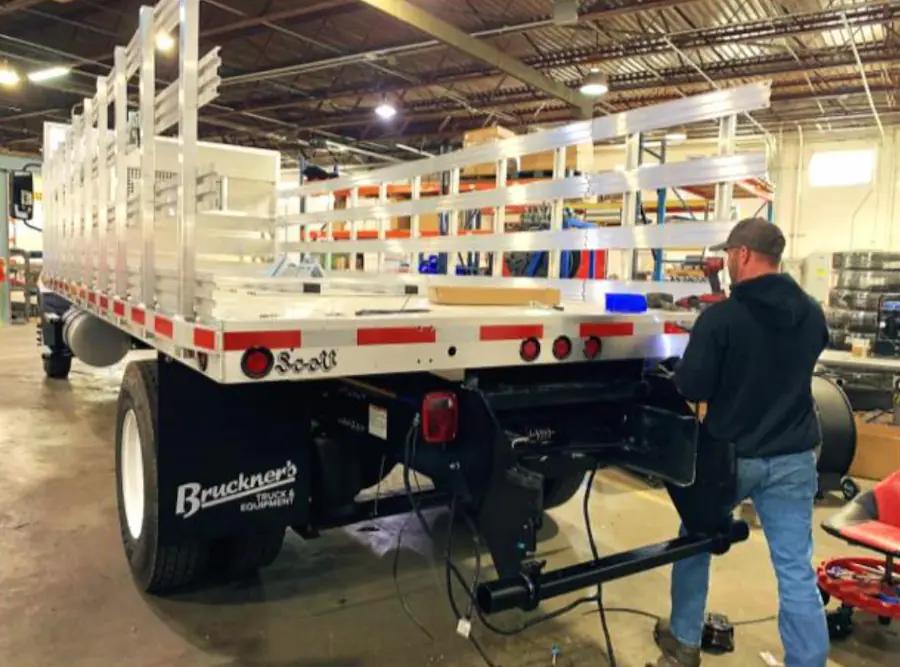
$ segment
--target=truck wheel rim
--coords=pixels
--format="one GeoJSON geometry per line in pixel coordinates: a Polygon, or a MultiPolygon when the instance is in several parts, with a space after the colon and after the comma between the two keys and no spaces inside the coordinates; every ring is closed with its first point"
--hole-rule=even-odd
{"type": "Polygon", "coordinates": [[[137,539],[142,531],[144,508],[144,483],[141,439],[136,416],[133,410],[129,410],[125,416],[123,426],[121,462],[122,495],[127,526],[132,538],[137,539]]]}

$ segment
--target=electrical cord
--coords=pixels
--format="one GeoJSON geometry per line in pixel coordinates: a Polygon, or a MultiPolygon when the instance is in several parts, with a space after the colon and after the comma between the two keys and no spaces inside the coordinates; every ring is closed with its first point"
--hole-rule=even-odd
{"type": "MultiPolygon", "coordinates": [[[[527,620],[518,628],[503,628],[496,625],[486,618],[477,603],[475,592],[475,588],[471,587],[459,569],[449,556],[452,551],[452,533],[448,537],[448,544],[446,568],[446,575],[448,583],[448,594],[453,608],[458,609],[450,582],[452,574],[465,591],[481,624],[493,633],[503,636],[515,636],[530,628],[563,615],[584,604],[598,601],[596,596],[590,596],[579,598],[568,604],[558,609],[527,620]]],[[[473,521],[468,519],[469,526],[473,533],[473,539],[481,539],[473,521]]],[[[480,550],[476,552],[476,571],[480,571],[481,567],[480,562],[481,555],[480,550]]],[[[455,512],[455,501],[451,506],[455,512]]]]}
{"type": "MultiPolygon", "coordinates": [[[[616,665],[599,586],[597,595],[581,597],[555,610],[526,620],[518,628],[503,628],[487,619],[478,604],[475,592],[479,583],[482,570],[481,537],[477,525],[467,513],[462,513],[470,531],[475,549],[475,567],[473,580],[469,582],[452,558],[452,547],[453,527],[457,510],[457,498],[454,494],[449,505],[450,515],[445,551],[445,581],[449,604],[458,621],[464,618],[470,623],[474,612],[481,625],[494,634],[509,637],[518,635],[535,626],[560,617],[587,603],[598,603],[611,667],[616,665]],[[460,610],[453,588],[454,578],[462,588],[467,598],[466,615],[460,610]]],[[[404,442],[403,485],[409,502],[425,534],[434,542],[434,534],[423,514],[413,492],[410,477],[410,464],[414,455],[420,418],[417,414],[411,425],[404,442]]],[[[489,667],[498,667],[489,658],[475,636],[470,631],[467,638],[489,667]]],[[[590,527],[589,517],[586,513],[588,534],[595,560],[599,558],[590,527]]],[[[588,494],[590,489],[596,469],[590,475],[588,494]]]]}
{"type": "Polygon", "coordinates": [[[398,532],[395,547],[392,569],[392,575],[397,595],[402,608],[406,616],[420,629],[422,633],[432,641],[434,641],[434,637],[419,619],[415,615],[409,607],[405,597],[400,589],[399,578],[399,571],[400,553],[403,535],[408,523],[409,517],[407,516],[400,528],[398,532]]]}
{"type": "MultiPolygon", "coordinates": [[[[589,501],[597,468],[595,465],[588,476],[582,506],[584,521],[591,551],[594,561],[599,561],[599,554],[593,534],[590,518],[589,509],[589,501]]],[[[610,667],[617,667],[615,655],[607,620],[602,594],[602,584],[598,583],[596,597],[599,616],[606,646],[608,660],[610,667]]]]}
{"type": "MultiPolygon", "coordinates": [[[[434,536],[430,526],[427,522],[412,491],[409,472],[412,459],[415,451],[420,418],[417,414],[413,420],[404,442],[404,455],[403,478],[404,488],[408,499],[418,520],[429,539],[434,543],[434,536]]],[[[487,655],[475,636],[469,631],[467,638],[484,661],[488,667],[498,667],[487,655]]],[[[450,556],[451,540],[456,503],[455,495],[450,502],[450,523],[448,529],[447,554],[445,560],[447,564],[451,562],[450,556]]],[[[448,573],[448,590],[450,594],[451,605],[458,622],[462,617],[453,597],[448,573]]],[[[470,595],[469,620],[473,606],[477,610],[474,595],[470,595]]],[[[480,575],[480,551],[479,549],[476,570],[476,576],[480,575]]],[[[457,575],[461,578],[462,574],[456,569],[457,575]]]]}
{"type": "Polygon", "coordinates": [[[778,617],[775,615],[771,615],[769,616],[752,619],[743,620],[741,621],[731,622],[731,625],[735,627],[753,625],[776,621],[778,617]]]}
{"type": "MultiPolygon", "coordinates": [[[[662,618],[660,615],[640,609],[627,607],[608,607],[604,610],[608,613],[619,613],[630,614],[645,617],[652,620],[659,620],[662,618]]],[[[732,622],[729,623],[734,627],[754,625],[776,621],[778,615],[772,615],[768,616],[732,622]]],[[[585,615],[590,615],[595,612],[586,612],[585,615]]]]}

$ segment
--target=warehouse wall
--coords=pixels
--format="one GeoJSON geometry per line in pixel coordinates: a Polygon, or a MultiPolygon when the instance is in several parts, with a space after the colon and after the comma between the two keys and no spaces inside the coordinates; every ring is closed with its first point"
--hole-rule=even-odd
{"type": "Polygon", "coordinates": [[[875,131],[849,136],[821,133],[801,137],[798,133],[785,134],[781,141],[781,151],[771,172],[776,185],[776,221],[782,226],[788,239],[787,256],[800,259],[816,252],[871,249],[900,251],[900,161],[897,156],[900,145],[900,128],[888,128],[885,140],[875,131]],[[876,149],[875,169],[871,183],[863,185],[832,187],[812,187],[809,177],[809,165],[812,155],[819,151],[857,150],[876,149]]]}

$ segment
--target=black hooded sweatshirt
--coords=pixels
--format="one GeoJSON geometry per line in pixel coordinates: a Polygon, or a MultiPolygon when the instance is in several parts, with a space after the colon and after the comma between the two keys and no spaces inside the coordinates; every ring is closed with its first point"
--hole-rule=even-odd
{"type": "Polygon", "coordinates": [[[687,400],[708,402],[706,425],[712,438],[734,442],[739,458],[768,457],[805,451],[814,448],[820,439],[811,390],[811,378],[817,359],[829,340],[822,308],[803,291],[792,278],[784,274],[770,274],[734,285],[730,298],[707,309],[697,319],[683,358],[676,370],[675,383],[687,400]]]}

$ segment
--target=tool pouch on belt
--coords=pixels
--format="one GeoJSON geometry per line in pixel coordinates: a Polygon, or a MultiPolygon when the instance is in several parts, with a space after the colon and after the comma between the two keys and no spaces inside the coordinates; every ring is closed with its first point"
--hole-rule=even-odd
{"type": "Polygon", "coordinates": [[[705,425],[701,425],[699,433],[695,483],[687,487],[679,487],[672,484],[666,484],[669,494],[688,532],[693,534],[713,533],[724,529],[730,525],[736,490],[736,478],[737,472],[735,446],[732,442],[717,440],[710,436],[705,425]]]}

